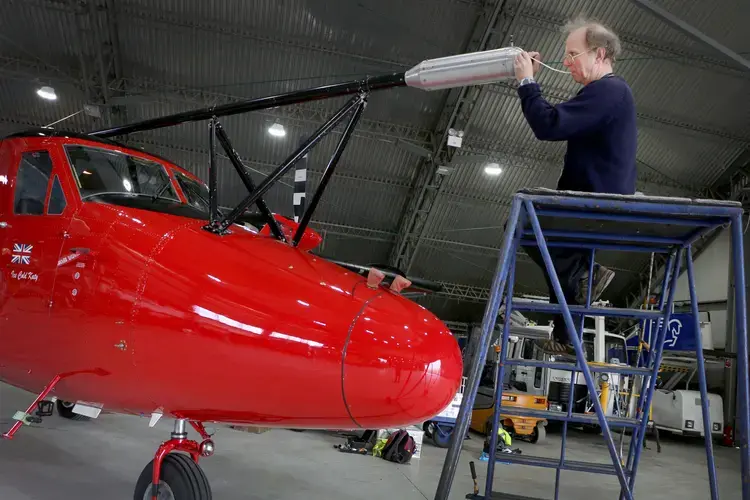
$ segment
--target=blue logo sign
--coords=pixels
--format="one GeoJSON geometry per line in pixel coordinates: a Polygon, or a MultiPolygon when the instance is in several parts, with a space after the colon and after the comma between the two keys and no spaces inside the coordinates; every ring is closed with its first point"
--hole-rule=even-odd
{"type": "MultiPolygon", "coordinates": [[[[678,344],[680,338],[680,334],[683,328],[683,320],[675,318],[671,318],[668,325],[667,334],[665,340],[665,349],[675,349],[678,344]]],[[[692,315],[687,318],[690,323],[692,323],[692,315]]],[[[693,350],[695,346],[694,338],[693,341],[693,350]]],[[[684,348],[679,350],[685,350],[684,348]]]]}
{"type": "MultiPolygon", "coordinates": [[[[664,351],[695,351],[697,345],[694,319],[691,313],[671,314],[667,329],[664,342],[664,351]]],[[[650,346],[654,347],[653,343],[663,323],[663,320],[645,322],[644,339],[650,346]]],[[[629,348],[637,347],[638,337],[632,337],[626,342],[629,348]]]]}

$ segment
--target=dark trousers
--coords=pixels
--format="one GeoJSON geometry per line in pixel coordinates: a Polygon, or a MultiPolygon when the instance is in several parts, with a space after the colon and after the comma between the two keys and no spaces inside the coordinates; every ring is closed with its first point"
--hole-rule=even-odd
{"type": "MultiPolygon", "coordinates": [[[[565,301],[569,305],[577,304],[576,299],[580,279],[589,267],[591,254],[589,250],[583,250],[548,246],[551,259],[560,283],[565,301]]],[[[549,293],[549,304],[558,304],[557,297],[548,274],[543,257],[540,250],[537,246],[527,246],[522,246],[526,254],[543,270],[549,293]]],[[[554,325],[552,333],[553,338],[562,344],[569,344],[569,338],[563,315],[559,314],[554,316],[554,325]]],[[[576,329],[580,328],[581,315],[572,314],[573,322],[576,329]]]]}

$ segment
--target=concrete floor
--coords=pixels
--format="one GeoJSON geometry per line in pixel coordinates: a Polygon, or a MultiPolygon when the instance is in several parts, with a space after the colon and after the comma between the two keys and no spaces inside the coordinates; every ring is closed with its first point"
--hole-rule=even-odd
{"type": "MultiPolygon", "coordinates": [[[[433,500],[446,451],[425,442],[421,458],[408,465],[401,466],[376,458],[341,453],[332,447],[345,441],[334,433],[273,430],[260,435],[219,427],[214,437],[217,447],[216,455],[202,461],[216,500],[327,499],[355,499],[433,500]]],[[[133,498],[133,488],[142,469],[151,459],[160,442],[169,436],[172,422],[164,420],[151,429],[146,418],[106,414],[93,421],[73,422],[54,415],[37,428],[23,427],[12,441],[0,441],[0,500],[99,500],[128,500],[133,498]]],[[[673,498],[703,500],[709,498],[705,453],[700,441],[662,436],[662,453],[657,455],[655,443],[649,443],[650,451],[645,449],[638,473],[636,499],[673,498]]],[[[553,499],[555,470],[523,466],[497,464],[494,490],[544,499],[553,499]]],[[[562,471],[560,499],[616,499],[619,491],[616,477],[562,471]]],[[[472,440],[466,441],[450,498],[458,500],[473,491],[468,462],[475,460],[481,494],[484,490],[486,462],[480,462],[481,438],[472,434],[472,440]]],[[[715,451],[721,499],[740,499],[739,450],[717,447],[715,451]]],[[[572,431],[566,455],[575,460],[609,462],[608,454],[602,438],[572,431]]],[[[34,396],[0,383],[0,420],[4,432],[12,422],[10,418],[15,411],[26,407],[34,396]]],[[[515,443],[526,454],[551,457],[559,456],[560,435],[551,433],[543,444],[515,443]]]]}

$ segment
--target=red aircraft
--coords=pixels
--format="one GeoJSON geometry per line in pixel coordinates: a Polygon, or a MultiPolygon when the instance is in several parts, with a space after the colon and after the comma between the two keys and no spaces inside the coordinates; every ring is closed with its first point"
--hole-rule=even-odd
{"type": "MultiPolygon", "coordinates": [[[[214,453],[214,444],[203,425],[204,421],[289,428],[387,429],[428,420],[449,404],[460,385],[463,361],[455,338],[438,318],[400,293],[406,289],[435,290],[428,282],[404,277],[400,272],[329,261],[312,253],[322,238],[306,226],[365,107],[369,91],[407,85],[428,89],[445,87],[445,73],[427,71],[423,63],[414,70],[178,114],[87,134],[40,129],[13,134],[0,142],[0,227],[2,270],[0,281],[0,379],[39,395],[28,408],[15,414],[15,425],[2,436],[10,440],[22,425],[40,422],[56,405],[59,415],[77,419],[95,417],[102,411],[151,416],[151,426],[163,415],[175,419],[174,431],[140,475],[133,498],[139,500],[160,495],[179,500],[207,500],[212,492],[197,460],[214,453]],[[342,95],[354,97],[259,185],[253,183],[217,117],[342,95]],[[198,120],[210,121],[209,185],[170,162],[108,138],[198,120]],[[299,223],[270,211],[262,195],[347,115],[349,120],[319,185],[299,223]],[[217,138],[249,193],[232,211],[218,209],[215,145],[217,138]],[[187,423],[199,433],[200,441],[188,439],[187,423]]],[[[485,73],[498,80],[498,67],[486,65],[464,79],[449,75],[455,85],[478,82],[485,73]]],[[[512,60],[504,75],[512,75],[512,60]]]]}

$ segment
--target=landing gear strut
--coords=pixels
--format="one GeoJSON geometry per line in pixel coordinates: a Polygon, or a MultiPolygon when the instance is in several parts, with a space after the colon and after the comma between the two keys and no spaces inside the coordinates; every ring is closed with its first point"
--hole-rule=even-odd
{"type": "Polygon", "coordinates": [[[201,422],[189,422],[204,440],[200,443],[187,439],[186,419],[177,419],[170,440],[164,442],[158,449],[154,459],[144,468],[137,482],[134,494],[134,500],[212,500],[212,493],[208,480],[198,464],[199,457],[210,457],[214,451],[214,444],[201,422]]]}

